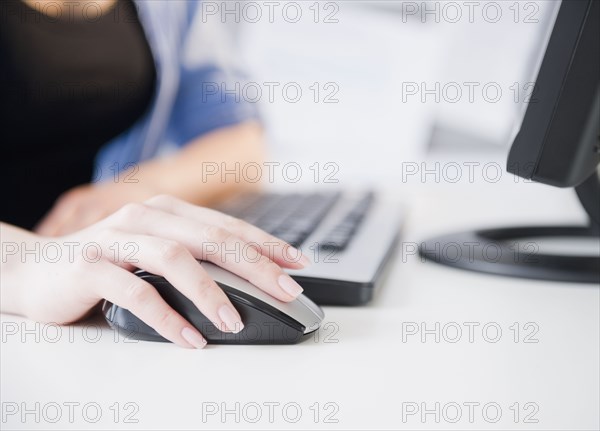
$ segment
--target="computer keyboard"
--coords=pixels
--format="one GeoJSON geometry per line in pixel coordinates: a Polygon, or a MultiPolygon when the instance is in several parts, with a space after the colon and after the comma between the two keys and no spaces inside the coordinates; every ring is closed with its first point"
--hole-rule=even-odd
{"type": "MultiPolygon", "coordinates": [[[[249,222],[296,247],[300,247],[305,240],[319,225],[327,213],[340,197],[341,193],[312,193],[310,194],[258,194],[250,195],[223,210],[228,213],[249,222]]],[[[324,236],[316,242],[320,248],[330,250],[342,250],[346,248],[372,204],[374,196],[373,192],[365,192],[356,202],[324,236]]]]}
{"type": "Polygon", "coordinates": [[[344,250],[348,245],[367,213],[373,202],[374,196],[373,192],[366,192],[356,203],[343,217],[338,224],[331,228],[320,243],[321,249],[338,250],[344,250]]]}
{"type": "Polygon", "coordinates": [[[283,240],[295,247],[299,247],[316,228],[325,215],[339,197],[339,193],[313,193],[311,194],[259,194],[249,195],[224,210],[230,214],[247,221],[283,240]]]}
{"type": "Polygon", "coordinates": [[[300,249],[314,262],[305,269],[288,271],[303,287],[306,295],[319,304],[352,305],[364,304],[372,298],[375,289],[381,282],[382,274],[397,241],[402,220],[400,207],[380,201],[373,191],[354,193],[340,192],[288,193],[254,193],[240,195],[222,205],[219,210],[249,222],[300,249]]]}

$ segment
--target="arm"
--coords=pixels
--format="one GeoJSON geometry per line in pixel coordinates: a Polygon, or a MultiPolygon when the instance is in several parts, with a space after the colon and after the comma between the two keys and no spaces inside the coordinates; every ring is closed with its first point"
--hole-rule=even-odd
{"type": "Polygon", "coordinates": [[[262,163],[265,152],[261,127],[255,122],[249,121],[238,125],[218,129],[195,139],[171,156],[164,158],[150,160],[140,164],[137,170],[122,174],[118,181],[108,181],[103,183],[82,185],[68,191],[58,199],[54,206],[36,229],[39,234],[52,236],[70,233],[90,225],[115,211],[127,203],[134,202],[141,202],[157,194],[169,194],[199,205],[210,205],[235,192],[258,188],[258,183],[246,182],[244,176],[240,176],[237,182],[234,175],[227,175],[222,182],[221,175],[204,175],[203,170],[203,163],[217,164],[220,168],[222,163],[229,169],[233,169],[238,162],[242,166],[248,162],[262,163]]]}
{"type": "Polygon", "coordinates": [[[235,175],[220,176],[220,171],[222,165],[230,170],[234,169],[237,162],[241,168],[248,163],[263,163],[265,155],[265,151],[261,127],[256,122],[249,122],[239,125],[217,130],[195,140],[183,148],[171,157],[146,163],[143,170],[140,166],[139,182],[153,183],[160,193],[168,193],[199,205],[205,205],[214,203],[235,192],[258,188],[258,183],[248,183],[242,174],[236,179],[235,175]],[[210,170],[217,164],[219,171],[214,174],[206,173],[207,169],[206,164],[210,164],[210,170]]]}

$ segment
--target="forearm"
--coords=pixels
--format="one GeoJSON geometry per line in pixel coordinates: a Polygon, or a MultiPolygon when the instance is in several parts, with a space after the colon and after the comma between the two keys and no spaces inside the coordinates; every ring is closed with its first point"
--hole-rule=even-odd
{"type": "Polygon", "coordinates": [[[36,232],[49,237],[62,235],[74,232],[90,225],[116,211],[124,205],[133,202],[142,202],[154,196],[164,194],[171,195],[198,205],[210,206],[233,192],[257,188],[259,183],[243,176],[245,166],[249,163],[263,163],[265,152],[261,128],[257,123],[248,122],[239,125],[223,128],[202,136],[193,141],[169,157],[150,160],[142,163],[128,171],[121,174],[117,180],[78,186],[64,193],[37,226],[36,232]],[[228,174],[223,178],[216,170],[237,170],[238,175],[228,174]],[[212,174],[207,174],[210,167],[212,174]]]}
{"type": "Polygon", "coordinates": [[[258,188],[258,182],[250,182],[237,170],[237,174],[221,175],[221,168],[229,170],[242,169],[248,163],[263,163],[265,155],[265,150],[262,129],[258,123],[248,122],[242,124],[221,129],[198,138],[172,156],[143,163],[135,176],[141,186],[147,185],[157,193],[170,194],[199,205],[209,205],[236,191],[258,188]]]}

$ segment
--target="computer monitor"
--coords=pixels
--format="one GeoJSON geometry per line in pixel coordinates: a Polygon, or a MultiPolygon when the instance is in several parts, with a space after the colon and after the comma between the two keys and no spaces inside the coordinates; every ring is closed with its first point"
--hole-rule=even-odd
{"type": "MultiPolygon", "coordinates": [[[[600,162],[600,0],[569,0],[562,2],[539,70],[531,100],[527,107],[520,129],[515,138],[508,157],[507,170],[521,177],[558,187],[574,187],[590,218],[589,226],[520,227],[483,230],[447,235],[424,242],[420,248],[421,255],[430,260],[443,264],[481,272],[537,279],[596,283],[600,283],[600,256],[594,255],[581,256],[529,253],[511,245],[517,238],[532,238],[589,236],[598,237],[600,230],[600,179],[598,169],[600,162]],[[456,252],[450,254],[446,253],[448,244],[452,244],[456,252]],[[492,244],[497,252],[487,254],[492,244]]],[[[598,254],[600,254],[600,238],[598,238],[598,254]]]]}

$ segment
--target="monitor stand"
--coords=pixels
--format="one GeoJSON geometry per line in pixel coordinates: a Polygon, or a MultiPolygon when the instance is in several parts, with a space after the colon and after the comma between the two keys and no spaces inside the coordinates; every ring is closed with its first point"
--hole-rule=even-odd
{"type": "Polygon", "coordinates": [[[478,272],[531,279],[600,284],[600,184],[597,174],[595,174],[575,189],[580,200],[590,217],[590,227],[574,226],[514,227],[479,230],[446,235],[428,240],[422,243],[419,248],[420,255],[428,260],[449,266],[478,272]],[[593,255],[544,254],[540,252],[536,239],[561,238],[572,238],[575,237],[592,238],[597,246],[593,255]]]}

